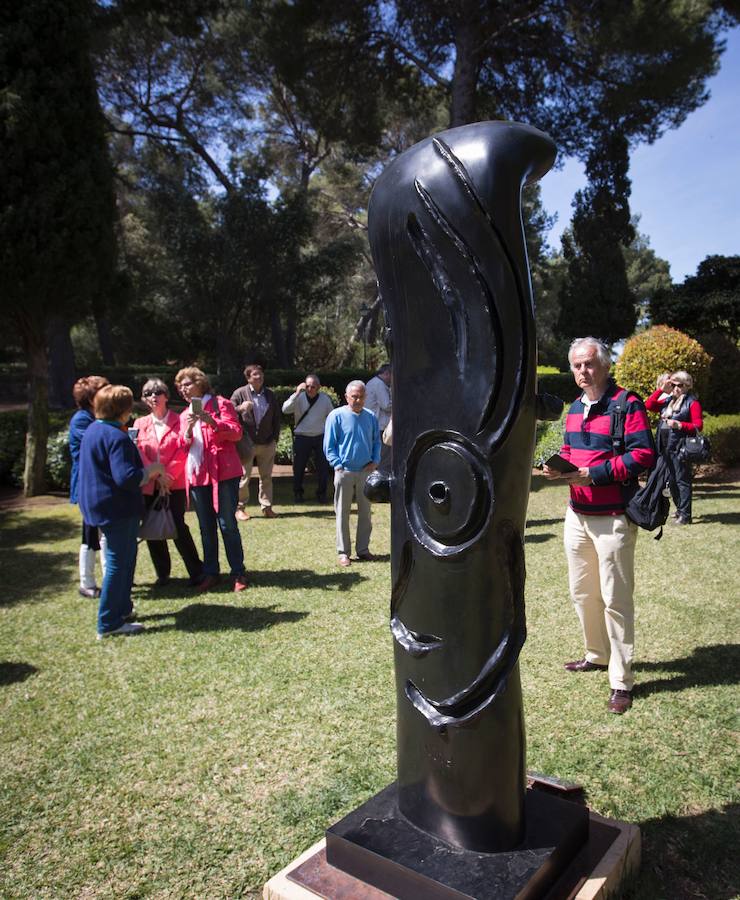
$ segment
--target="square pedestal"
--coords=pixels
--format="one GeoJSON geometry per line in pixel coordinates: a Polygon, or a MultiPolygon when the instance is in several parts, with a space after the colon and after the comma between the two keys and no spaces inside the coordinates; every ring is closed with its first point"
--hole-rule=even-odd
{"type": "Polygon", "coordinates": [[[415,827],[398,811],[396,785],[392,784],[326,831],[326,857],[330,865],[401,900],[447,900],[451,898],[514,900],[543,897],[587,842],[589,835],[589,814],[586,808],[538,791],[526,791],[526,835],[523,844],[514,850],[496,853],[481,853],[457,848],[415,827]]]}

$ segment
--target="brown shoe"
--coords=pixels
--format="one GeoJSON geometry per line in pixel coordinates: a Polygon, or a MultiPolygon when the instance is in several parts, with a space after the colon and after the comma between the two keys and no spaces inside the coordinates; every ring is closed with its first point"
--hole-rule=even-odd
{"type": "Polygon", "coordinates": [[[362,553],[358,553],[357,560],[364,561],[375,561],[375,556],[368,551],[362,553]]]}
{"type": "Polygon", "coordinates": [[[272,507],[266,507],[262,509],[262,514],[265,518],[269,518],[269,519],[278,517],[278,514],[273,511],[272,507]]]}
{"type": "Polygon", "coordinates": [[[615,714],[621,715],[631,708],[632,704],[632,695],[631,691],[616,689],[612,689],[608,703],[608,711],[615,714]]]}
{"type": "Polygon", "coordinates": [[[584,658],[577,661],[568,662],[564,664],[564,669],[570,672],[581,673],[599,670],[604,671],[608,669],[608,666],[599,664],[592,663],[584,658]]]}
{"type": "Polygon", "coordinates": [[[341,567],[347,567],[351,565],[351,561],[348,555],[344,554],[338,554],[338,565],[341,567]]]}
{"type": "Polygon", "coordinates": [[[237,520],[242,521],[247,521],[250,519],[250,515],[243,509],[240,508],[236,510],[235,516],[237,520]]]}
{"type": "Polygon", "coordinates": [[[240,592],[248,588],[247,576],[245,574],[236,576],[234,586],[234,592],[240,592]]]}
{"type": "Polygon", "coordinates": [[[215,575],[205,575],[196,587],[199,592],[206,592],[219,583],[219,576],[215,575]]]}

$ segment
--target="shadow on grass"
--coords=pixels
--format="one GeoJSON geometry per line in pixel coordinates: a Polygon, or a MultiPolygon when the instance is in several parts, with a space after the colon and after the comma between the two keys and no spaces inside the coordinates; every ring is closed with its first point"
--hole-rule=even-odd
{"type": "Polygon", "coordinates": [[[697,686],[735,684],[740,682],[740,644],[727,644],[725,645],[712,645],[695,648],[691,656],[667,661],[635,663],[634,668],[636,672],[643,672],[673,670],[677,675],[640,682],[637,689],[640,696],[661,692],[674,692],[697,686]]]}
{"type": "Polygon", "coordinates": [[[526,543],[543,543],[548,541],[554,538],[556,536],[550,532],[542,534],[525,534],[524,541],[526,543]]]}
{"type": "Polygon", "coordinates": [[[51,542],[71,539],[76,534],[81,535],[81,523],[76,523],[66,518],[47,516],[42,517],[24,518],[16,517],[15,523],[4,519],[0,519],[0,550],[7,550],[43,542],[51,542]]]}
{"type": "Polygon", "coordinates": [[[740,842],[740,804],[730,804],[719,809],[681,817],[665,816],[640,823],[643,844],[642,851],[643,862],[635,884],[625,893],[625,900],[653,900],[660,897],[675,900],[694,900],[698,898],[711,898],[715,900],[729,900],[736,897],[740,876],[740,858],[737,853],[737,847],[740,842]]]}
{"type": "MultiPolygon", "coordinates": [[[[278,516],[283,519],[309,517],[312,518],[334,518],[335,514],[333,509],[321,509],[311,510],[307,509],[299,511],[279,511],[278,516]]],[[[264,518],[258,514],[253,514],[250,518],[257,520],[264,518]]]]}
{"type": "Polygon", "coordinates": [[[717,522],[721,524],[740,524],[740,512],[728,512],[726,513],[715,513],[703,514],[693,519],[694,524],[701,524],[713,522],[717,522]]]}
{"type": "Polygon", "coordinates": [[[0,663],[0,686],[9,685],[15,683],[24,681],[29,677],[39,671],[35,666],[27,663],[19,662],[4,661],[0,663]]]}
{"type": "MultiPolygon", "coordinates": [[[[276,570],[250,571],[249,576],[250,584],[256,587],[271,587],[288,590],[297,589],[315,589],[341,591],[346,591],[367,579],[360,572],[352,571],[339,571],[335,573],[318,573],[312,570],[304,569],[274,569],[276,570]]],[[[367,564],[356,563],[358,566],[367,564]]]]}
{"type": "Polygon", "coordinates": [[[46,593],[56,585],[61,591],[69,588],[70,574],[73,570],[75,560],[67,553],[46,552],[21,548],[10,551],[3,549],[0,553],[0,569],[3,573],[2,589],[0,591],[0,606],[11,606],[24,602],[35,602],[45,598],[46,593]]]}
{"type": "Polygon", "coordinates": [[[147,626],[146,633],[174,630],[191,632],[241,630],[239,631],[260,631],[281,623],[301,621],[309,614],[302,611],[276,611],[274,606],[267,607],[245,608],[214,604],[203,604],[199,603],[187,606],[173,613],[162,613],[137,616],[139,621],[146,623],[174,618],[175,622],[151,627],[147,626]]]}
{"type": "Polygon", "coordinates": [[[550,526],[560,524],[562,524],[564,520],[564,516],[558,518],[542,519],[537,519],[527,520],[526,524],[526,528],[550,526]]]}

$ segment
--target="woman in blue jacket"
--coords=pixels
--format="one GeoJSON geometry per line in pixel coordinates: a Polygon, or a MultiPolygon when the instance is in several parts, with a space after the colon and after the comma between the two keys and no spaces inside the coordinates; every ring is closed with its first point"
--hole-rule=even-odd
{"type": "MultiPolygon", "coordinates": [[[[107,379],[101,376],[87,376],[77,380],[73,387],[73,397],[78,410],[71,418],[69,428],[69,446],[72,464],[70,482],[70,503],[78,504],[79,463],[80,445],[85,431],[95,420],[92,408],[95,395],[98,390],[109,383],[107,379]]],[[[105,556],[104,537],[101,542],[99,529],[82,520],[82,536],[79,554],[79,594],[84,597],[97,598],[100,592],[96,583],[96,555],[98,550],[102,550],[101,559],[102,574],[105,575],[105,556]]]]}
{"type": "Polygon", "coordinates": [[[153,463],[145,468],[138,451],[127,434],[126,426],[133,407],[133,394],[128,387],[109,384],[98,391],[94,400],[95,421],[85,431],[80,447],[78,497],[84,520],[90,525],[101,529],[107,541],[105,574],[100,595],[97,630],[99,639],[112,635],[129,635],[142,631],[144,626],[134,621],[131,595],[137,552],[137,536],[143,505],[141,487],[152,479],[165,475],[162,463],[153,463]]]}

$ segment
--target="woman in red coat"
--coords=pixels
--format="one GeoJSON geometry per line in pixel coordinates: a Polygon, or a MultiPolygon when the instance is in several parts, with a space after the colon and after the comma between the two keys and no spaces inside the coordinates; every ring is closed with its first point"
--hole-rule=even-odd
{"type": "Polygon", "coordinates": [[[690,525],[692,515],[692,465],[685,457],[683,450],[686,436],[696,434],[703,429],[703,417],[702,408],[696,396],[692,394],[693,380],[688,372],[680,370],[673,373],[667,382],[645,401],[646,408],[652,412],[660,412],[661,418],[657,433],[657,449],[665,458],[668,464],[670,489],[675,507],[674,517],[677,525],[690,525]]]}
{"type": "Polygon", "coordinates": [[[213,394],[206,376],[198,367],[186,367],[177,373],[175,380],[178,390],[189,405],[181,415],[180,442],[188,450],[185,471],[186,487],[194,503],[202,538],[204,562],[203,568],[204,578],[198,587],[205,592],[219,581],[218,529],[220,530],[236,591],[244,590],[247,586],[242,543],[235,515],[238,502],[238,490],[243,468],[235,445],[242,436],[242,428],[233,405],[228,399],[213,394]]]}
{"type": "MultiPolygon", "coordinates": [[[[169,505],[177,530],[177,536],[174,541],[189,574],[191,586],[200,584],[204,577],[203,566],[188,526],[185,522],[186,498],[185,470],[187,451],[180,439],[181,422],[179,414],[168,410],[169,390],[163,381],[155,378],[147,381],[142,388],[142,399],[151,411],[150,415],[138,418],[135,424],[138,433],[136,442],[145,467],[153,462],[161,462],[165,467],[166,474],[156,482],[151,482],[142,489],[146,509],[150,508],[161,492],[169,495],[169,505]]],[[[171,562],[167,541],[146,541],[157,576],[155,584],[159,586],[166,585],[170,580],[171,562]]]]}

